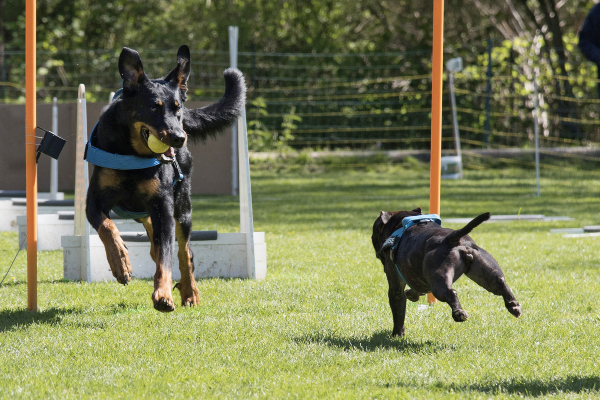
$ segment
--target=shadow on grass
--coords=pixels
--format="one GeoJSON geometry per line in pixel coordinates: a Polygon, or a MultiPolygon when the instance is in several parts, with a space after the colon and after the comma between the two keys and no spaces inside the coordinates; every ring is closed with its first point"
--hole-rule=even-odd
{"type": "MultiPolygon", "coordinates": [[[[600,377],[596,375],[580,376],[569,375],[565,377],[555,377],[548,379],[526,379],[518,378],[496,382],[476,383],[461,385],[453,384],[445,385],[438,382],[432,385],[437,389],[445,391],[452,391],[455,393],[467,393],[478,392],[490,395],[506,394],[517,395],[524,397],[533,397],[548,396],[571,393],[592,393],[597,394],[600,390],[600,377]]],[[[395,383],[387,383],[382,386],[387,387],[411,387],[424,388],[422,386],[411,383],[406,384],[401,382],[395,383]]]]}
{"type": "Polygon", "coordinates": [[[5,332],[17,327],[26,327],[35,324],[55,324],[61,321],[62,316],[80,313],[81,310],[73,308],[66,309],[56,308],[51,308],[46,310],[31,312],[23,309],[15,310],[4,310],[0,311],[0,332],[5,332]]]}
{"type": "Polygon", "coordinates": [[[318,333],[306,335],[295,339],[297,343],[320,343],[325,344],[331,347],[336,347],[345,350],[361,350],[366,352],[370,352],[378,350],[394,350],[405,353],[416,354],[432,354],[440,351],[447,350],[450,346],[444,346],[430,340],[418,342],[403,338],[396,338],[391,336],[391,332],[387,331],[375,332],[371,337],[361,338],[339,336],[334,333],[318,333]]]}
{"type": "Polygon", "coordinates": [[[600,391],[600,375],[579,376],[569,375],[565,377],[557,377],[546,380],[540,379],[518,379],[507,381],[507,380],[494,383],[478,383],[467,385],[449,385],[455,391],[474,391],[486,393],[502,393],[517,394],[534,397],[566,393],[575,393],[596,392],[600,391]]]}

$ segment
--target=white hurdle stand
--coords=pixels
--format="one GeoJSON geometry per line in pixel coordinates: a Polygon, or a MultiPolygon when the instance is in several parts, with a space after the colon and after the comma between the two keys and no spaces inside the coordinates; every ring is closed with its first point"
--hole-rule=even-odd
{"type": "MultiPolygon", "coordinates": [[[[38,236],[37,247],[38,251],[49,250],[58,250],[62,248],[61,240],[62,236],[74,234],[74,200],[64,201],[64,193],[57,192],[58,170],[57,160],[51,157],[51,191],[48,195],[50,200],[39,200],[37,221],[38,225],[38,236]]],[[[19,235],[19,243],[25,243],[24,248],[26,247],[27,218],[25,214],[25,200],[13,199],[13,210],[18,209],[20,205],[23,210],[23,215],[17,215],[16,219],[19,235]]],[[[132,220],[126,220],[118,217],[113,220],[120,232],[136,232],[142,229],[140,224],[132,220]]],[[[57,133],[58,116],[57,99],[54,97],[53,112],[53,132],[57,133]]],[[[78,108],[78,132],[86,127],[83,113],[84,107],[78,108]]],[[[78,103],[85,104],[85,89],[82,85],[78,103]]],[[[76,172],[76,179],[85,179],[84,172],[78,168],[76,172]]],[[[80,201],[78,207],[85,207],[85,204],[80,201]]],[[[0,214],[0,230],[3,220],[0,214]]],[[[0,201],[0,211],[2,208],[2,201],[0,201]]],[[[87,164],[80,167],[87,168],[87,164]]],[[[78,153],[78,157],[84,155],[78,153]]],[[[38,193],[38,198],[42,194],[38,193]]]]}
{"type": "MultiPolygon", "coordinates": [[[[264,232],[254,232],[253,223],[246,121],[244,110],[237,123],[240,201],[240,233],[218,233],[216,240],[190,241],[191,247],[194,254],[195,278],[210,278],[215,277],[261,279],[266,278],[267,254],[264,232]]],[[[91,228],[85,217],[85,197],[88,181],[87,164],[83,159],[83,152],[87,140],[86,123],[78,126],[77,143],[77,172],[83,172],[76,177],[75,204],[75,234],[71,236],[63,236],[61,240],[64,258],[64,279],[90,281],[116,281],[111,272],[103,245],[98,235],[90,235],[91,228]]],[[[125,238],[134,278],[152,278],[157,268],[150,255],[150,244],[145,232],[139,232],[138,237],[141,241],[137,240],[129,241],[125,238]]],[[[175,242],[173,256],[173,279],[180,279],[177,255],[177,242],[175,242]]],[[[80,99],[77,106],[82,108],[82,120],[85,121],[85,108],[84,87],[80,84],[80,99]]],[[[130,231],[126,237],[131,237],[130,231]]]]}

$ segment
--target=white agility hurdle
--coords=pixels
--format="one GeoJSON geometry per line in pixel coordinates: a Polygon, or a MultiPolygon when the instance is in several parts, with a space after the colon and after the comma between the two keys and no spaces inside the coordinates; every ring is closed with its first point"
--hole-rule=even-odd
{"type": "MultiPolygon", "coordinates": [[[[51,158],[51,193],[38,193],[38,209],[37,224],[38,228],[37,245],[37,251],[61,250],[61,236],[74,234],[74,200],[64,200],[64,193],[58,191],[58,168],[57,159],[51,158]]],[[[16,226],[18,227],[19,239],[18,243],[25,243],[27,231],[27,217],[25,213],[25,199],[11,199],[12,206],[9,213],[0,213],[0,231],[4,227],[9,215],[16,215],[16,226]],[[17,215],[20,211],[21,215],[17,215]]],[[[132,220],[126,220],[116,215],[110,215],[120,232],[133,232],[141,230],[140,224],[132,220]]],[[[53,98],[52,127],[54,133],[58,135],[58,114],[57,99],[53,98]]],[[[7,202],[0,200],[0,210],[6,207],[7,202]]],[[[27,248],[26,244],[23,248],[27,248]]]]}
{"type": "MultiPolygon", "coordinates": [[[[25,217],[27,213],[26,198],[10,198],[6,200],[0,200],[0,231],[18,231],[18,224],[17,220],[19,216],[25,217]]],[[[68,200],[48,200],[39,198],[38,201],[38,206],[37,208],[38,214],[52,214],[63,211],[73,210],[73,203],[68,200]]]]}
{"type": "MultiPolygon", "coordinates": [[[[247,135],[245,109],[238,119],[237,124],[240,207],[240,233],[192,232],[191,248],[194,253],[195,274],[196,278],[225,277],[260,279],[266,278],[267,256],[264,232],[254,232],[253,223],[247,135]]],[[[116,281],[110,270],[104,247],[98,235],[90,235],[91,228],[85,216],[85,199],[88,183],[88,167],[82,156],[88,139],[85,106],[85,86],[80,84],[78,106],[78,128],[76,140],[76,151],[77,161],[75,197],[75,231],[73,236],[62,236],[61,240],[64,258],[64,278],[69,280],[98,281],[116,281]]],[[[145,232],[133,234],[129,232],[121,235],[127,246],[134,278],[153,278],[156,268],[150,256],[150,243],[145,232]]],[[[180,279],[177,256],[177,248],[173,251],[173,279],[180,279]]]]}
{"type": "MultiPolygon", "coordinates": [[[[21,231],[19,220],[26,217],[26,190],[0,190],[0,231],[21,231]]],[[[73,206],[72,201],[64,200],[64,192],[58,192],[58,163],[57,159],[51,158],[50,185],[50,192],[38,192],[38,214],[50,214],[66,210],[73,210],[73,206]]],[[[58,110],[57,99],[54,97],[52,109],[52,131],[58,135],[58,110]]],[[[21,243],[22,239],[18,241],[21,243]]]]}
{"type": "MultiPolygon", "coordinates": [[[[38,251],[45,251],[58,250],[62,248],[61,237],[74,234],[74,211],[70,211],[60,211],[49,214],[44,214],[38,213],[37,219],[38,227],[38,232],[37,247],[38,251]]],[[[140,230],[140,224],[132,220],[123,219],[115,215],[111,215],[116,226],[120,232],[136,232],[140,230]]],[[[19,243],[23,243],[26,237],[27,229],[26,225],[27,221],[26,216],[17,216],[17,222],[19,237],[19,243]]],[[[24,248],[27,248],[26,243],[24,248]]],[[[38,209],[42,207],[38,206],[38,209]]]]}

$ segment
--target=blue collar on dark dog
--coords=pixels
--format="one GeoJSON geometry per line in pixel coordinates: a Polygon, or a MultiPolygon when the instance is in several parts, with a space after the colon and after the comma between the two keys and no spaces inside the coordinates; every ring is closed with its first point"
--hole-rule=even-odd
{"type": "MultiPolygon", "coordinates": [[[[95,135],[97,124],[96,124],[93,130],[84,152],[84,160],[94,165],[107,168],[119,170],[126,170],[145,169],[160,165],[162,164],[157,158],[146,158],[133,155],[123,155],[106,152],[106,151],[99,149],[92,145],[92,141],[95,135]]],[[[173,165],[176,172],[175,178],[173,182],[173,187],[178,182],[183,180],[184,177],[175,157],[173,160],[173,165]]]]}
{"type": "Polygon", "coordinates": [[[123,155],[107,152],[96,147],[92,143],[96,134],[98,123],[94,126],[84,153],[84,159],[91,164],[102,167],[120,170],[129,170],[150,168],[162,164],[159,160],[153,157],[149,158],[141,157],[133,155],[123,155]]]}
{"type": "MultiPolygon", "coordinates": [[[[162,164],[159,160],[155,158],[141,157],[133,155],[123,155],[110,153],[93,146],[92,142],[96,134],[98,123],[96,123],[90,135],[88,143],[86,145],[84,153],[84,160],[94,165],[107,168],[121,170],[130,170],[150,168],[162,164]]],[[[178,182],[183,180],[184,177],[178,164],[176,158],[173,158],[173,164],[176,174],[173,183],[173,187],[178,182]]],[[[113,101],[121,96],[123,89],[119,88],[113,97],[113,101]]]]}
{"type": "MultiPolygon", "coordinates": [[[[148,158],[131,155],[123,155],[110,153],[95,147],[92,143],[97,131],[98,123],[96,123],[90,135],[89,140],[86,146],[83,159],[96,166],[120,170],[129,170],[150,168],[162,164],[157,158],[148,158]]],[[[119,88],[113,97],[112,102],[121,96],[123,89],[119,88]]]]}
{"type": "Polygon", "coordinates": [[[426,215],[422,215],[406,217],[402,220],[402,227],[399,229],[393,232],[391,236],[385,241],[380,250],[381,252],[391,247],[391,253],[393,262],[398,274],[408,287],[411,287],[401,273],[398,267],[396,262],[393,258],[394,253],[398,246],[400,239],[404,232],[414,225],[419,223],[426,222],[434,222],[441,226],[442,222],[440,218],[437,214],[428,214],[426,215]]]}

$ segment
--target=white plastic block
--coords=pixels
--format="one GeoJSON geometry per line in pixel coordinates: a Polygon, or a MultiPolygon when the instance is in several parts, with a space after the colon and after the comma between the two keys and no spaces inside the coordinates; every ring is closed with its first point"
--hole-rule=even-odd
{"type": "MultiPolygon", "coordinates": [[[[17,216],[26,216],[27,213],[26,206],[22,205],[13,205],[13,199],[9,199],[7,200],[0,200],[0,231],[18,231],[17,216]]],[[[73,206],[43,206],[41,202],[38,206],[38,214],[52,214],[61,211],[66,211],[73,210],[73,206]]]]}
{"type": "MultiPolygon", "coordinates": [[[[246,233],[218,233],[218,240],[208,241],[192,241],[191,246],[194,256],[195,278],[211,278],[215,277],[232,278],[248,278],[246,238],[246,233]]],[[[131,242],[126,242],[134,278],[147,279],[153,278],[156,271],[156,264],[150,259],[150,242],[131,242]]],[[[82,280],[81,261],[81,236],[62,236],[62,243],[64,258],[64,278],[71,280],[82,280]]],[[[110,269],[103,244],[97,235],[90,235],[90,243],[91,281],[116,281],[110,269]]],[[[267,258],[267,251],[263,232],[254,232],[255,272],[255,279],[262,279],[266,278],[267,258]]],[[[179,271],[177,255],[178,246],[175,241],[173,257],[173,279],[178,280],[181,276],[179,271]]]]}
{"type": "MultiPolygon", "coordinates": [[[[38,245],[37,247],[38,251],[53,250],[57,250],[61,248],[61,236],[71,236],[74,232],[74,220],[60,220],[58,214],[38,214],[38,245]]],[[[143,229],[143,225],[132,220],[113,220],[120,232],[135,232],[143,229]]],[[[24,241],[27,230],[27,220],[26,216],[17,216],[17,223],[19,235],[19,244],[24,241]]],[[[27,247],[26,242],[23,248],[27,247]]]]}

